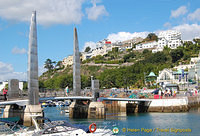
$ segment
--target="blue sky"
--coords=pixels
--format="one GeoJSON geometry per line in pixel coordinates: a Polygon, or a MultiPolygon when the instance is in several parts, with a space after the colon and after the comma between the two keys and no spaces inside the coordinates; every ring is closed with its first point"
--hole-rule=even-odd
{"type": "Polygon", "coordinates": [[[100,40],[107,38],[113,42],[121,40],[126,40],[136,36],[145,37],[149,32],[153,32],[157,33],[162,30],[175,29],[182,32],[182,38],[185,40],[190,40],[195,37],[200,37],[200,0],[1,0],[0,5],[0,81],[6,80],[12,78],[16,78],[22,80],[26,80],[27,64],[28,37],[29,33],[30,18],[33,10],[37,10],[37,18],[38,50],[39,68],[40,74],[43,70],[43,65],[46,59],[49,58],[55,61],[59,61],[73,53],[73,28],[77,26],[79,42],[79,47],[81,51],[87,46],[91,46],[100,40]]]}

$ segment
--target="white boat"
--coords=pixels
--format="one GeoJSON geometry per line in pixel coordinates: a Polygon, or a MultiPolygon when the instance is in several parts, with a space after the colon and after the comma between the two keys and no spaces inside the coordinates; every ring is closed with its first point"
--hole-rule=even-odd
{"type": "Polygon", "coordinates": [[[81,125],[73,125],[66,121],[51,121],[46,118],[34,116],[32,116],[33,121],[35,126],[35,128],[31,130],[31,128],[21,129],[16,132],[10,133],[1,134],[2,136],[6,135],[4,136],[108,136],[113,135],[113,133],[110,129],[104,128],[99,128],[95,126],[95,130],[90,127],[91,128],[81,125]],[[38,125],[37,120],[40,120],[43,119],[45,120],[45,123],[39,124],[38,125]],[[90,132],[94,131],[93,132],[93,133],[90,132]]]}

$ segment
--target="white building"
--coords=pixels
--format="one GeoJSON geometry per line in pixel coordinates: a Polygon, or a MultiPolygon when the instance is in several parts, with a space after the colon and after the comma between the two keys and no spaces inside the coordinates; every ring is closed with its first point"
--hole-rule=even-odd
{"type": "Polygon", "coordinates": [[[86,59],[94,57],[98,55],[104,55],[108,53],[108,52],[113,50],[111,49],[115,46],[112,46],[111,42],[106,39],[103,40],[98,42],[97,43],[96,48],[91,50],[92,51],[87,52],[83,52],[82,55],[82,60],[86,60],[86,59]]]}
{"type": "MultiPolygon", "coordinates": [[[[8,81],[3,81],[5,82],[0,82],[0,92],[8,83],[8,81]]],[[[23,90],[23,83],[25,82],[21,81],[19,83],[19,89],[22,90],[23,90]]]]}
{"type": "Polygon", "coordinates": [[[195,64],[183,64],[185,65],[180,65],[173,67],[176,69],[189,69],[195,66],[193,65],[195,64]]]}
{"type": "Polygon", "coordinates": [[[190,69],[195,67],[195,64],[197,64],[197,62],[200,62],[200,52],[198,56],[199,57],[195,57],[191,58],[190,63],[190,64],[179,65],[174,67],[176,69],[190,69]]]}
{"type": "Polygon", "coordinates": [[[133,45],[143,41],[143,38],[139,37],[135,37],[129,40],[123,41],[121,43],[121,47],[119,47],[119,51],[120,50],[132,49],[134,46],[133,45]]]}
{"type": "Polygon", "coordinates": [[[0,92],[6,85],[7,83],[8,85],[8,81],[3,81],[5,82],[0,82],[0,92]]]}
{"type": "Polygon", "coordinates": [[[63,59],[62,63],[65,67],[69,65],[72,65],[73,63],[73,57],[74,56],[70,55],[68,57],[63,59]]]}
{"type": "Polygon", "coordinates": [[[136,50],[145,49],[152,49],[157,47],[157,42],[155,41],[150,41],[136,45],[136,50]]]}
{"type": "Polygon", "coordinates": [[[158,38],[158,47],[156,48],[165,48],[163,47],[167,46],[172,49],[176,49],[177,47],[182,45],[181,40],[181,33],[177,31],[173,30],[169,30],[167,31],[163,31],[159,33],[158,38]]]}
{"type": "Polygon", "coordinates": [[[177,71],[172,71],[172,69],[164,69],[161,71],[159,71],[159,74],[157,78],[157,83],[161,84],[159,85],[175,84],[184,84],[188,82],[187,79],[188,81],[188,72],[184,72],[184,70],[180,69],[177,71]]]}
{"type": "Polygon", "coordinates": [[[191,58],[190,64],[196,64],[199,60],[200,62],[200,52],[198,56],[199,57],[195,57],[191,58]]]}

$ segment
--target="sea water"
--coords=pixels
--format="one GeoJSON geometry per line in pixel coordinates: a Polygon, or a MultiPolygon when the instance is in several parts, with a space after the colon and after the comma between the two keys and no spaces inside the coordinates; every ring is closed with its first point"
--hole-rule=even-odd
{"type": "Polygon", "coordinates": [[[119,131],[116,135],[126,136],[131,135],[139,136],[144,135],[150,136],[148,135],[156,136],[169,136],[167,135],[174,136],[199,136],[200,134],[200,112],[198,112],[198,109],[194,109],[189,112],[177,113],[137,113],[126,116],[125,114],[109,114],[106,119],[69,119],[69,114],[64,112],[64,110],[60,108],[56,107],[48,107],[44,108],[44,115],[52,120],[66,120],[73,124],[80,124],[88,126],[92,123],[96,123],[97,124],[97,128],[108,128],[112,130],[117,128],[119,131]]]}

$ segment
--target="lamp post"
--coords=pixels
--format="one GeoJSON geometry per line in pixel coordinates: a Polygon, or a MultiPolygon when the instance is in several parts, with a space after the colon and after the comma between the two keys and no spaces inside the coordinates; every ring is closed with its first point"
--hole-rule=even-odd
{"type": "Polygon", "coordinates": [[[92,92],[93,88],[92,90],[93,86],[93,82],[92,84],[93,78],[93,76],[91,76],[91,89],[90,89],[92,92]]]}

